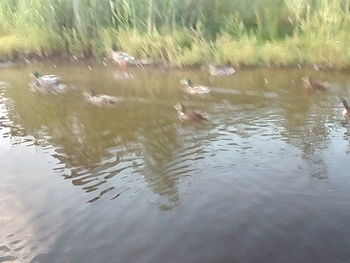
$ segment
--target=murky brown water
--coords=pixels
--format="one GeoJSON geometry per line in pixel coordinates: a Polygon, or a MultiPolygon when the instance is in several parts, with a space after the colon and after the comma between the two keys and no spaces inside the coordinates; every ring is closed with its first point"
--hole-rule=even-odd
{"type": "Polygon", "coordinates": [[[59,62],[56,68],[50,63],[0,69],[0,80],[9,83],[9,87],[1,87],[0,95],[0,262],[202,262],[348,262],[350,255],[350,125],[342,120],[339,96],[350,97],[350,75],[345,72],[307,72],[299,70],[264,70],[238,71],[234,76],[210,78],[206,71],[168,71],[160,69],[131,69],[135,79],[120,79],[116,67],[93,65],[91,72],[86,64],[59,62]],[[33,95],[28,89],[29,73],[35,70],[60,75],[71,89],[64,95],[33,95]],[[100,108],[87,104],[81,93],[89,88],[101,93],[124,97],[125,101],[115,108],[100,108]],[[211,121],[201,124],[180,124],[173,106],[179,100],[190,108],[205,111],[211,121]],[[215,91],[208,97],[188,97],[179,86],[179,79],[190,76],[194,82],[211,86],[215,91]],[[332,91],[308,94],[303,90],[300,78],[307,74],[331,83],[332,91]]]}

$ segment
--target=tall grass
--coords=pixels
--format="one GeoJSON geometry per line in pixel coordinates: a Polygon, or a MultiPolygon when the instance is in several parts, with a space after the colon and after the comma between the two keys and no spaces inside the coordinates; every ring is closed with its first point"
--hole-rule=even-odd
{"type": "Polygon", "coordinates": [[[0,56],[10,58],[25,55],[74,55],[80,57],[94,56],[103,57],[112,49],[120,49],[139,57],[154,60],[165,60],[174,65],[190,65],[210,62],[253,65],[262,64],[286,65],[300,63],[311,63],[337,67],[346,67],[350,65],[350,51],[348,47],[350,23],[350,0],[0,0],[0,56]]]}

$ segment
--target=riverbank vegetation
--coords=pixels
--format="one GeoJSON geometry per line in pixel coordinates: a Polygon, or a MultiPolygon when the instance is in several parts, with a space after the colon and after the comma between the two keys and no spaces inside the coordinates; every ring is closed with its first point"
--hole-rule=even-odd
{"type": "Polygon", "coordinates": [[[245,65],[281,65],[314,64],[338,68],[350,66],[350,0],[169,0],[1,0],[0,5],[0,57],[10,59],[26,56],[49,56],[53,55],[101,58],[108,55],[112,49],[125,51],[139,58],[155,61],[166,61],[175,66],[183,66],[201,64],[211,62],[222,64],[245,65]]]}

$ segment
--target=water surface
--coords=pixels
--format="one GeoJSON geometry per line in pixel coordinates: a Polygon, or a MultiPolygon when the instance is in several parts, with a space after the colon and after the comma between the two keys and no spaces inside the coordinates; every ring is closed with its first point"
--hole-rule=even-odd
{"type": "Polygon", "coordinates": [[[350,155],[350,126],[341,116],[340,97],[350,97],[350,78],[347,72],[317,72],[297,69],[273,70],[258,69],[238,71],[231,77],[210,77],[205,70],[170,70],[151,68],[131,68],[134,79],[125,79],[114,65],[107,66],[77,62],[46,62],[0,69],[0,81],[10,84],[0,89],[0,262],[254,262],[348,262],[350,255],[350,155]],[[30,74],[34,70],[61,76],[70,89],[66,93],[58,96],[32,94],[29,90],[30,74]],[[201,110],[209,116],[209,122],[200,124],[181,124],[172,105],[180,101],[191,109],[201,110]],[[95,107],[84,100],[82,93],[88,90],[124,98],[124,102],[113,108],[95,107]],[[196,83],[211,86],[214,93],[205,97],[187,96],[181,88],[178,80],[188,76],[196,83]],[[303,89],[300,77],[305,75],[331,83],[331,91],[309,94],[303,89]]]}

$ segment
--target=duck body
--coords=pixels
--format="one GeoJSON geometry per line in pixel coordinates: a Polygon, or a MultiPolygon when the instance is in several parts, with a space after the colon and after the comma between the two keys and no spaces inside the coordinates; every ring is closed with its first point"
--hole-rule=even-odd
{"type": "Polygon", "coordinates": [[[84,92],[83,95],[86,101],[93,105],[100,107],[103,106],[111,106],[115,105],[119,102],[121,102],[121,99],[113,96],[100,94],[96,94],[95,92],[84,92]]]}
{"type": "Polygon", "coordinates": [[[315,81],[314,81],[309,77],[306,77],[302,78],[305,88],[309,90],[319,90],[324,91],[328,89],[329,88],[329,84],[327,83],[323,83],[315,81]]]}
{"type": "Polygon", "coordinates": [[[33,74],[35,79],[34,80],[30,85],[31,89],[31,91],[45,94],[49,94],[49,93],[53,94],[57,94],[65,92],[66,88],[66,85],[61,82],[61,78],[59,76],[55,75],[45,75],[41,76],[38,72],[34,72],[33,74]]]}
{"type": "Polygon", "coordinates": [[[231,75],[235,73],[235,69],[233,67],[225,66],[221,67],[210,64],[208,67],[209,67],[209,73],[213,76],[227,76],[231,75]]]}
{"type": "Polygon", "coordinates": [[[132,56],[127,53],[119,51],[112,51],[112,55],[111,56],[113,60],[117,62],[119,61],[130,62],[134,62],[136,60],[135,57],[132,56]]]}
{"type": "Polygon", "coordinates": [[[126,70],[127,66],[133,64],[137,64],[136,58],[132,56],[127,53],[119,51],[112,51],[111,57],[113,61],[115,61],[119,66],[121,68],[124,70],[126,70]]]}
{"type": "Polygon", "coordinates": [[[185,92],[186,92],[190,94],[196,95],[197,94],[207,94],[211,92],[211,89],[205,86],[194,86],[192,85],[192,81],[189,79],[184,79],[179,82],[183,85],[185,92]]]}
{"type": "Polygon", "coordinates": [[[341,101],[344,107],[344,109],[342,113],[343,117],[345,117],[349,118],[350,116],[350,108],[346,99],[342,98],[341,101]]]}
{"type": "Polygon", "coordinates": [[[207,118],[204,117],[202,113],[197,112],[193,111],[188,112],[183,104],[179,103],[177,103],[174,107],[176,110],[177,111],[179,120],[183,122],[188,121],[197,121],[195,122],[203,121],[207,121],[207,118]]]}

